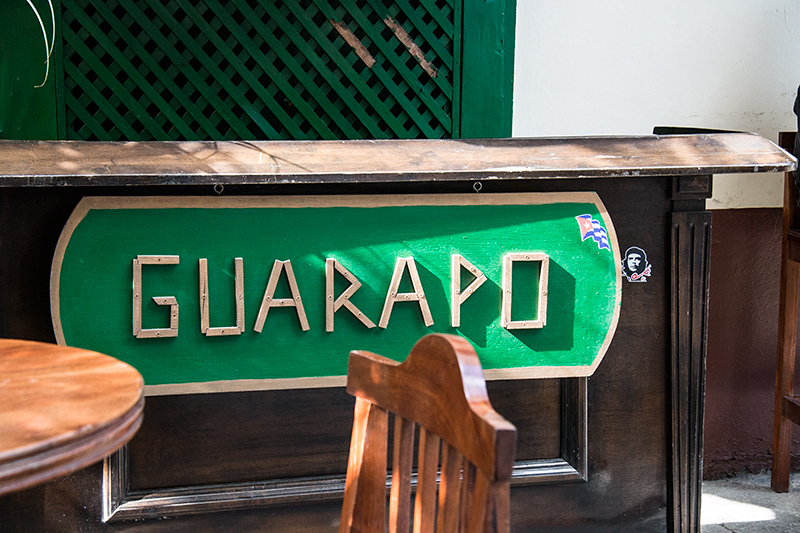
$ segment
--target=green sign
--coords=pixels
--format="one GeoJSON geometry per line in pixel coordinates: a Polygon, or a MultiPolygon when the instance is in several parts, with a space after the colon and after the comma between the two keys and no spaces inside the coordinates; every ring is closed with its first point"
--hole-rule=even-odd
{"type": "Polygon", "coordinates": [[[53,262],[51,285],[52,317],[58,342],[110,354],[136,367],[145,378],[148,394],[333,386],[344,384],[349,350],[360,349],[402,359],[421,336],[433,332],[456,333],[472,341],[489,379],[590,375],[601,361],[616,328],[621,298],[620,252],[612,223],[596,193],[529,193],[508,195],[241,197],[87,197],[79,204],[62,233],[53,262]]]}

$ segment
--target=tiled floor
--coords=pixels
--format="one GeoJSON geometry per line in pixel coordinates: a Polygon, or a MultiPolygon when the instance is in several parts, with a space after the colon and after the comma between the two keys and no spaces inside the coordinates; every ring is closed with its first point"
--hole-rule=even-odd
{"type": "Polygon", "coordinates": [[[770,487],[770,474],[767,472],[754,475],[741,475],[734,478],[703,482],[703,494],[701,506],[701,515],[702,533],[779,533],[800,532],[800,473],[792,475],[790,492],[783,494],[776,494],[770,487]]]}

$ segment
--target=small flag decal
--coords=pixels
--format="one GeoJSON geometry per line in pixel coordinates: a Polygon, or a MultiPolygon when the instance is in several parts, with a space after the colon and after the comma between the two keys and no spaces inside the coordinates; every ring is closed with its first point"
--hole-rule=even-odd
{"type": "Polygon", "coordinates": [[[594,240],[597,244],[599,249],[604,249],[611,250],[606,229],[601,224],[598,220],[592,218],[592,216],[588,214],[576,216],[576,219],[580,229],[582,241],[585,241],[590,238],[594,240]]]}

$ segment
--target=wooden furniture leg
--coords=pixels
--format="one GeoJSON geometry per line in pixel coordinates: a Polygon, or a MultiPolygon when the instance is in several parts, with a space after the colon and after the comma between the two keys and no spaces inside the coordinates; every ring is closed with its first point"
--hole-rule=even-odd
{"type": "MultiPolygon", "coordinates": [[[[800,403],[794,396],[796,349],[797,335],[797,305],[800,288],[800,236],[793,226],[798,210],[798,193],[793,181],[793,175],[788,171],[785,175],[780,288],[777,361],[776,366],[776,378],[771,486],[775,492],[788,492],[791,457],[791,440],[793,423],[800,423],[800,403]]],[[[782,133],[778,142],[786,149],[791,149],[795,135],[782,133]]]]}
{"type": "Polygon", "coordinates": [[[775,492],[788,492],[789,484],[792,422],[784,416],[784,398],[793,395],[794,389],[796,333],[797,319],[798,278],[800,274],[800,265],[783,256],[781,271],[781,284],[779,318],[779,330],[776,374],[775,405],[771,486],[775,492]]]}

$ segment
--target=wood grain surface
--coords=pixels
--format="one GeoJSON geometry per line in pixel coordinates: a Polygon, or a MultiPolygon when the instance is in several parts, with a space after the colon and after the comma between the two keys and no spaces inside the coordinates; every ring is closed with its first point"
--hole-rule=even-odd
{"type": "Polygon", "coordinates": [[[58,477],[93,463],[110,454],[129,440],[141,425],[143,406],[143,381],[138,372],[128,365],[106,355],[80,349],[30,341],[2,339],[0,343],[0,494],[17,490],[58,477]]]}
{"type": "Polygon", "coordinates": [[[470,343],[465,338],[449,335],[431,334],[418,341],[405,361],[400,363],[370,352],[354,351],[350,354],[347,389],[350,394],[367,400],[416,423],[450,443],[489,477],[490,481],[510,479],[516,443],[516,428],[493,409],[489,399],[479,360],[470,343]]]}
{"type": "Polygon", "coordinates": [[[474,179],[476,172],[481,180],[529,178],[622,177],[765,172],[781,172],[794,168],[795,159],[762,136],[750,134],[707,134],[663,136],[526,139],[335,141],[122,142],[46,141],[0,141],[0,187],[130,185],[176,185],[422,182],[474,179]]]}
{"type": "MultiPolygon", "coordinates": [[[[349,360],[347,392],[357,397],[343,506],[339,533],[353,533],[383,531],[385,523],[387,443],[389,439],[386,417],[386,411],[419,426],[416,493],[413,514],[413,533],[433,533],[439,516],[442,522],[461,522],[445,531],[494,532],[509,531],[509,485],[515,454],[516,428],[493,409],[489,399],[479,360],[471,344],[464,337],[431,333],[418,340],[403,363],[366,351],[351,351],[349,360]],[[441,465],[441,488],[438,482],[441,447],[445,450],[441,465]],[[454,462],[448,466],[447,455],[453,455],[454,462]]],[[[395,500],[402,491],[397,485],[409,482],[410,461],[406,459],[393,465],[389,516],[399,524],[389,524],[389,532],[407,530],[408,505],[395,500]]],[[[403,445],[412,445],[412,438],[400,438],[394,442],[402,448],[393,450],[395,457],[404,455],[403,445]]]]}

